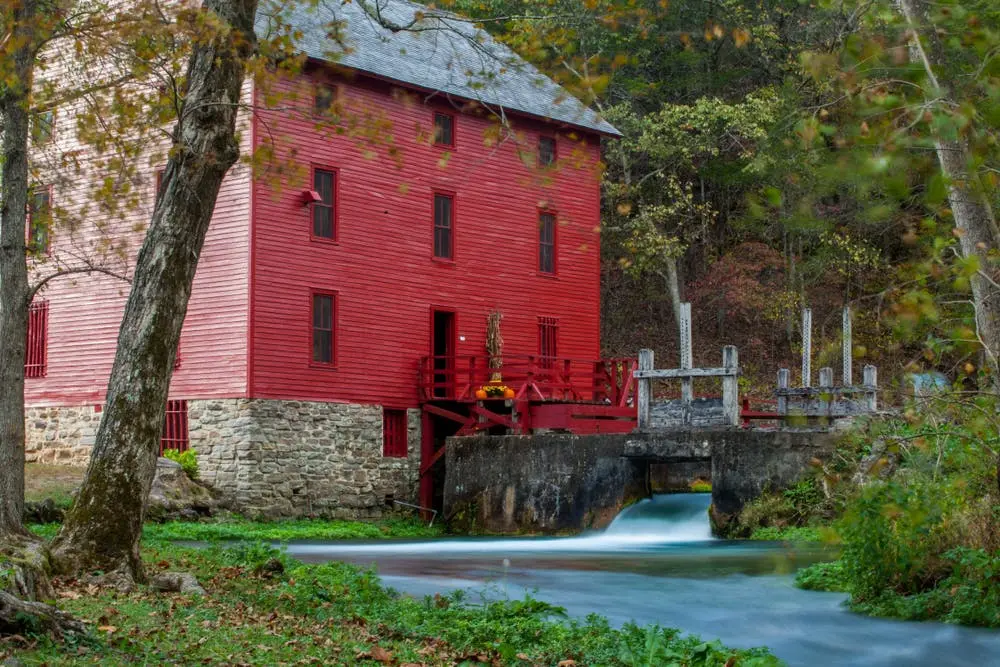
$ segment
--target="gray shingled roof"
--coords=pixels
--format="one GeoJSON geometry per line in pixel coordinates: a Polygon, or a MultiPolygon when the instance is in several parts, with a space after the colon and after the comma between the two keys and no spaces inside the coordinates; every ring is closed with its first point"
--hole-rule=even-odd
{"type": "Polygon", "coordinates": [[[302,34],[295,44],[309,57],[334,62],[339,65],[403,83],[482,103],[498,111],[512,110],[616,136],[621,135],[616,129],[542,73],[465,19],[404,0],[356,0],[342,4],[339,0],[320,0],[317,7],[305,7],[306,3],[298,2],[282,5],[279,1],[260,7],[256,30],[262,37],[273,33],[276,25],[290,26],[302,34]],[[416,12],[427,13],[411,29],[392,31],[383,25],[410,25],[416,12]],[[331,24],[344,21],[339,40],[331,37],[331,24]],[[358,2],[364,2],[370,12],[377,12],[381,20],[377,21],[358,2]]]}

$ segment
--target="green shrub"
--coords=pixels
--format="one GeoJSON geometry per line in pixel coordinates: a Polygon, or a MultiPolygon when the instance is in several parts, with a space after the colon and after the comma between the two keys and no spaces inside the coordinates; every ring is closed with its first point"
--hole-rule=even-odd
{"type": "Polygon", "coordinates": [[[825,591],[847,592],[847,584],[845,576],[843,562],[839,561],[816,563],[797,572],[795,582],[798,587],[808,590],[825,591]]]}
{"type": "Polygon", "coordinates": [[[700,479],[692,481],[689,486],[692,493],[711,493],[712,489],[711,482],[700,479]]]}
{"type": "Polygon", "coordinates": [[[196,452],[192,449],[181,451],[174,449],[164,449],[162,456],[178,463],[190,479],[195,480],[199,479],[199,466],[197,460],[196,452]]]}

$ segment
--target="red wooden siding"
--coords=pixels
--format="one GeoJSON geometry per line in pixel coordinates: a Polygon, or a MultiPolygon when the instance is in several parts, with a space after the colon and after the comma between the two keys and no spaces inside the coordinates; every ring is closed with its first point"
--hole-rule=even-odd
{"type": "Polygon", "coordinates": [[[48,325],[49,313],[49,304],[44,301],[31,303],[29,310],[27,337],[25,371],[25,378],[38,378],[45,377],[47,372],[48,325]]]}
{"type": "Polygon", "coordinates": [[[184,452],[189,448],[188,405],[186,400],[172,400],[167,402],[163,430],[160,445],[160,455],[162,456],[164,450],[171,449],[184,452]]]}
{"type": "MultiPolygon", "coordinates": [[[[386,123],[379,135],[393,146],[364,144],[358,138],[319,131],[309,113],[290,118],[271,111],[260,112],[258,138],[281,137],[276,158],[295,161],[300,168],[295,176],[260,178],[254,185],[250,393],[253,397],[374,403],[400,408],[417,405],[417,359],[430,353],[432,310],[455,311],[456,355],[483,354],[485,343],[485,317],[494,306],[502,311],[505,349],[509,354],[537,354],[539,316],[559,319],[559,355],[596,360],[599,354],[599,142],[596,137],[571,136],[541,122],[514,119],[523,142],[484,143],[492,124],[488,117],[458,112],[449,105],[425,104],[422,98],[358,76],[338,86],[338,106],[361,123],[386,123]],[[337,168],[337,244],[311,242],[312,214],[302,195],[313,188],[310,166],[337,168]],[[317,289],[337,291],[336,370],[310,364],[312,339],[310,294],[317,289]],[[435,192],[454,196],[452,260],[442,261],[433,258],[435,192]],[[539,273],[539,213],[557,210],[558,275],[539,273]],[[525,160],[519,150],[536,145],[540,134],[557,137],[558,165],[539,169],[532,149],[525,160]],[[454,115],[452,149],[433,144],[435,111],[454,115]]],[[[314,81],[284,82],[285,91],[296,90],[305,110],[313,106],[314,81]]]]}
{"type": "MultiPolygon", "coordinates": [[[[247,339],[249,293],[249,220],[251,189],[248,166],[236,165],[223,182],[196,276],[181,339],[183,362],[173,375],[171,397],[190,399],[245,396],[248,346],[247,339]]],[[[51,281],[40,296],[50,304],[46,377],[30,378],[26,385],[26,401],[29,406],[95,404],[103,401],[129,285],[104,275],[83,275],[51,281]]],[[[122,219],[109,222],[113,238],[129,238],[129,253],[132,263],[143,235],[133,229],[147,225],[153,208],[159,166],[150,166],[139,177],[138,188],[144,192],[142,205],[122,219]]],[[[51,183],[52,201],[58,203],[58,209],[77,210],[89,204],[92,216],[95,207],[89,201],[89,188],[101,181],[96,171],[93,179],[67,183],[45,173],[43,162],[39,181],[51,183]]],[[[51,242],[53,259],[64,249],[85,253],[89,246],[100,241],[93,228],[83,224],[71,239],[58,218],[54,221],[51,242]]],[[[56,129],[52,149],[60,152],[80,149],[75,142],[75,113],[68,107],[55,115],[56,129]]],[[[244,153],[252,143],[249,121],[240,134],[244,153]]],[[[243,91],[249,101],[250,85],[243,91]]]]}
{"type": "Polygon", "coordinates": [[[393,409],[385,409],[383,415],[383,455],[387,457],[406,458],[407,454],[408,437],[407,428],[407,410],[393,409]]]}

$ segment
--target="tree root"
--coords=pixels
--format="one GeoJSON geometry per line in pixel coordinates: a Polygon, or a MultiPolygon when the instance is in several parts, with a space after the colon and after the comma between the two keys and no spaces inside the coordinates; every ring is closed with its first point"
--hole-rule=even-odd
{"type": "Polygon", "coordinates": [[[70,634],[86,634],[87,626],[70,615],[44,603],[22,600],[0,589],[0,635],[22,635],[30,633],[49,632],[58,637],[70,634]]]}
{"type": "Polygon", "coordinates": [[[88,631],[86,625],[76,620],[72,616],[38,600],[52,598],[54,594],[48,575],[49,565],[45,544],[41,540],[17,537],[6,541],[0,548],[0,571],[5,571],[6,577],[0,577],[0,636],[36,634],[47,631],[59,638],[67,634],[84,634],[88,631]]]}

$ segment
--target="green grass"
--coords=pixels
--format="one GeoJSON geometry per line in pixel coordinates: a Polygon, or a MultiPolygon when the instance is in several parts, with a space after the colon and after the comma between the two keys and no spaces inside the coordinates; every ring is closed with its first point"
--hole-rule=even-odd
{"type": "Polygon", "coordinates": [[[582,621],[569,620],[561,609],[530,598],[492,602],[453,596],[413,599],[385,589],[374,572],[339,563],[302,565],[263,545],[195,550],[162,543],[149,543],[143,555],[151,572],[167,569],[193,572],[208,590],[207,599],[142,591],[126,595],[94,590],[75,584],[59,589],[59,606],[92,624],[93,636],[64,643],[45,637],[26,637],[23,642],[0,644],[0,661],[6,651],[18,650],[17,658],[27,665],[225,664],[474,665],[556,665],[568,659],[580,664],[618,666],[665,665],[754,667],[781,664],[764,649],[734,650],[668,629],[628,625],[618,630],[596,615],[582,621]],[[276,561],[284,564],[284,572],[276,572],[276,561]]]}
{"type": "Polygon", "coordinates": [[[824,529],[815,527],[806,527],[789,526],[785,527],[759,527],[754,530],[749,539],[753,540],[768,541],[809,542],[814,542],[829,541],[824,529]]]}
{"type": "Polygon", "coordinates": [[[46,499],[51,498],[58,507],[68,508],[72,502],[72,495],[81,484],[86,469],[82,467],[42,464],[26,464],[25,469],[25,500],[31,502],[39,502],[46,499]]]}
{"type": "MultiPolygon", "coordinates": [[[[173,521],[160,524],[150,523],[145,524],[143,534],[145,539],[153,541],[254,541],[283,542],[297,540],[363,540],[393,538],[406,538],[415,539],[439,537],[444,533],[440,526],[428,527],[426,523],[415,518],[397,517],[368,522],[339,520],[304,519],[269,522],[257,522],[239,518],[214,521],[193,522],[173,521]]],[[[59,524],[31,525],[32,531],[44,538],[52,538],[59,529],[59,524]]]]}

